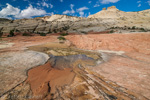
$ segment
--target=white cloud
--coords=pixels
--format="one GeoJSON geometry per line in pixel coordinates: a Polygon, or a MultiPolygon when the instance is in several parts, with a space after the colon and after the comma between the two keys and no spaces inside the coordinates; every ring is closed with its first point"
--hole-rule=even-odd
{"type": "Polygon", "coordinates": [[[60,0],[60,2],[63,2],[63,0],[60,0]]]}
{"type": "Polygon", "coordinates": [[[90,9],[86,7],[82,7],[78,9],[77,8],[77,12],[81,12],[85,10],[86,10],[90,9]]]}
{"type": "Polygon", "coordinates": [[[19,18],[32,18],[33,16],[37,16],[46,15],[47,14],[45,10],[34,8],[33,7],[31,4],[27,9],[22,10],[19,14],[14,17],[19,18]]]}
{"type": "Polygon", "coordinates": [[[77,12],[79,12],[81,18],[82,17],[84,16],[84,12],[82,11],[90,9],[86,7],[82,7],[78,9],[77,8],[77,12]]]}
{"type": "Polygon", "coordinates": [[[70,5],[71,10],[67,10],[62,13],[64,14],[74,14],[75,12],[73,8],[74,6],[75,5],[71,4],[70,5]]]}
{"type": "Polygon", "coordinates": [[[39,6],[42,4],[39,3],[35,3],[39,6]]]}
{"type": "Polygon", "coordinates": [[[49,4],[51,9],[52,7],[53,9],[53,5],[51,4],[49,4]]]}
{"type": "Polygon", "coordinates": [[[138,7],[141,7],[141,1],[139,1],[141,0],[137,1],[138,5],[138,7]]]}
{"type": "Polygon", "coordinates": [[[42,6],[49,8],[49,4],[45,3],[47,2],[42,2],[42,6]]]}
{"type": "Polygon", "coordinates": [[[89,15],[91,15],[90,11],[88,14],[89,15]]]}
{"type": "Polygon", "coordinates": [[[90,3],[92,3],[92,1],[87,2],[90,3]]]}
{"type": "Polygon", "coordinates": [[[141,1],[137,1],[137,3],[141,3],[141,1]]]}
{"type": "Polygon", "coordinates": [[[100,5],[99,4],[95,4],[94,7],[99,7],[100,5]]]}
{"type": "Polygon", "coordinates": [[[12,18],[10,17],[17,18],[32,18],[34,16],[49,15],[53,14],[51,13],[46,13],[46,11],[41,9],[33,8],[32,4],[31,6],[30,4],[29,7],[23,10],[17,9],[19,8],[14,7],[11,5],[7,3],[7,5],[6,3],[7,7],[2,9],[0,12],[0,18],[12,18]]]}
{"type": "Polygon", "coordinates": [[[19,14],[20,10],[20,9],[14,7],[7,3],[7,5],[6,3],[7,7],[2,9],[0,12],[0,17],[3,18],[11,18],[8,16],[14,16],[19,14]]]}
{"type": "Polygon", "coordinates": [[[49,3],[46,3],[44,0],[43,2],[39,3],[41,2],[35,3],[39,6],[41,6],[49,8],[53,8],[53,5],[49,3]]]}
{"type": "Polygon", "coordinates": [[[138,7],[141,7],[141,4],[139,4],[138,7]]]}
{"type": "Polygon", "coordinates": [[[70,4],[70,8],[73,9],[74,5],[72,4],[70,4]]]}
{"type": "Polygon", "coordinates": [[[149,4],[150,7],[150,0],[146,2],[149,4]]]}
{"type": "Polygon", "coordinates": [[[121,0],[100,0],[102,4],[104,4],[115,3],[121,0]]]}
{"type": "Polygon", "coordinates": [[[69,14],[70,12],[71,11],[67,10],[62,13],[64,14],[69,14]]]}
{"type": "Polygon", "coordinates": [[[84,16],[84,12],[79,12],[80,16],[83,17],[84,16]]]}

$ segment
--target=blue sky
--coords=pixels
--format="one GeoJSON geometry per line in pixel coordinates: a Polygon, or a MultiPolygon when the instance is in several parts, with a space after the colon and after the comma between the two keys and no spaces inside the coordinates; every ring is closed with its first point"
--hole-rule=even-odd
{"type": "Polygon", "coordinates": [[[61,14],[73,16],[86,17],[90,15],[90,14],[94,14],[102,10],[102,8],[106,7],[115,6],[119,9],[126,12],[131,11],[139,11],[143,10],[150,9],[150,0],[0,0],[0,18],[20,19],[23,18],[32,18],[40,16],[50,16],[54,14],[61,14]]]}

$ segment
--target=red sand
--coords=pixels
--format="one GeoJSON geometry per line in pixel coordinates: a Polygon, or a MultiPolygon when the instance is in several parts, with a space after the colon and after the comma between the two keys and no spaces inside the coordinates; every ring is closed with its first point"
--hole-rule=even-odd
{"type": "Polygon", "coordinates": [[[74,72],[72,72],[72,70],[68,68],[64,69],[65,70],[60,70],[52,68],[49,62],[44,65],[42,65],[38,67],[31,69],[28,73],[28,77],[27,82],[31,85],[31,89],[33,93],[33,96],[41,96],[42,98],[46,96],[47,96],[48,93],[52,93],[51,94],[55,93],[57,88],[61,86],[67,85],[71,84],[71,83],[73,80],[75,76],[74,72]]]}

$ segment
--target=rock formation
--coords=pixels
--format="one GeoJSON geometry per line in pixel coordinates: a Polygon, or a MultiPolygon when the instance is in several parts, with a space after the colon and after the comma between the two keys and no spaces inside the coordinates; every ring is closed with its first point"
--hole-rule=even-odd
{"type": "Polygon", "coordinates": [[[134,26],[139,28],[143,28],[147,30],[150,30],[150,24],[149,26],[150,20],[150,10],[146,10],[137,12],[127,12],[121,11],[114,6],[106,8],[103,8],[103,10],[97,13],[86,18],[77,17],[64,15],[56,15],[41,17],[39,17],[31,19],[26,19],[8,20],[0,19],[4,21],[0,21],[0,30],[5,33],[9,33],[11,29],[12,30],[13,30],[21,32],[40,33],[55,33],[64,31],[80,33],[85,33],[91,31],[99,32],[104,31],[112,27],[123,27],[125,26],[131,28],[134,26]]]}
{"type": "Polygon", "coordinates": [[[0,91],[0,96],[17,85],[17,84],[22,82],[27,78],[26,73],[26,71],[32,68],[33,67],[34,67],[45,64],[45,63],[48,59],[49,58],[48,55],[47,55],[43,53],[32,51],[27,51],[25,52],[11,52],[6,54],[0,55],[0,86],[1,84],[0,91]]]}
{"type": "Polygon", "coordinates": [[[149,91],[150,93],[150,58],[150,33],[137,33],[135,34],[98,34],[76,35],[68,35],[64,37],[68,40],[64,44],[60,44],[57,39],[58,35],[52,35],[43,37],[39,36],[26,37],[22,36],[18,36],[7,38],[3,38],[0,42],[0,46],[10,43],[14,44],[10,47],[1,48],[0,51],[0,99],[3,100],[63,100],[88,100],[86,99],[95,100],[136,100],[149,100],[150,96],[149,91]],[[47,54],[49,55],[50,59],[48,58],[47,54]],[[96,60],[96,66],[94,65],[96,60]]]}

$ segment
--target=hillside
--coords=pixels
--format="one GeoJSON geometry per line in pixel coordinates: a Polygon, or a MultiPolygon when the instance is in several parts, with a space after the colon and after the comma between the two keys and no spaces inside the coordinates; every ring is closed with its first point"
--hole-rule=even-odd
{"type": "Polygon", "coordinates": [[[47,33],[55,33],[64,31],[80,33],[95,32],[109,31],[111,28],[116,27],[115,32],[120,32],[122,33],[127,32],[138,31],[139,33],[140,29],[142,29],[148,31],[150,30],[150,10],[146,10],[137,12],[127,12],[121,11],[114,6],[106,8],[103,8],[103,10],[93,15],[91,15],[86,18],[77,17],[64,15],[56,15],[41,17],[39,17],[31,19],[19,19],[12,21],[7,21],[6,19],[2,21],[0,21],[0,30],[5,33],[9,33],[10,30],[17,30],[20,32],[27,32],[36,33],[40,32],[47,33]],[[130,30],[133,28],[131,27],[137,27],[133,29],[135,30],[130,30]]]}

